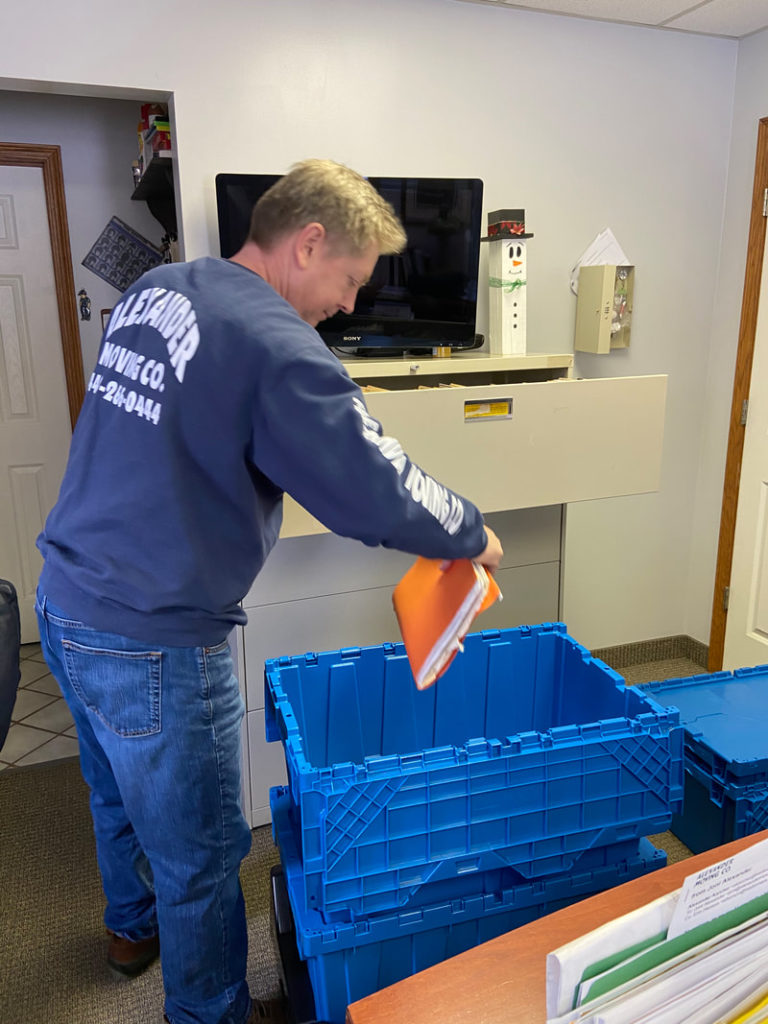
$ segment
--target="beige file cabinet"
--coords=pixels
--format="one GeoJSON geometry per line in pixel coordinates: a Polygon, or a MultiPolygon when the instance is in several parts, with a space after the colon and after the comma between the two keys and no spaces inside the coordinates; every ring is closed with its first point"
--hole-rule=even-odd
{"type": "MultiPolygon", "coordinates": [[[[402,377],[390,381],[393,390],[365,395],[370,412],[383,423],[386,432],[400,440],[409,456],[442,483],[472,499],[484,513],[549,505],[653,490],[658,486],[666,390],[665,375],[606,379],[560,379],[517,383],[493,383],[422,391],[397,387],[402,377]],[[475,411],[485,404],[500,414],[479,417],[475,411]]],[[[281,538],[323,532],[325,528],[292,500],[286,499],[281,538]]]]}
{"type": "MultiPolygon", "coordinates": [[[[656,490],[660,471],[666,385],[666,376],[588,380],[570,379],[573,355],[503,357],[468,354],[447,359],[378,361],[355,360],[346,364],[352,377],[390,390],[365,395],[370,411],[402,443],[409,456],[439,480],[476,502],[501,538],[506,554],[498,577],[505,600],[484,615],[483,628],[502,627],[559,618],[563,505],[573,501],[656,490]],[[422,385],[459,383],[464,386],[417,390],[422,385]]],[[[286,498],[281,539],[243,604],[250,620],[239,633],[240,671],[247,709],[244,731],[247,805],[252,826],[269,822],[268,787],[285,782],[281,744],[264,743],[263,664],[268,657],[376,643],[399,638],[391,604],[391,589],[413,560],[409,555],[368,547],[332,534],[291,499],[286,498]]]]}

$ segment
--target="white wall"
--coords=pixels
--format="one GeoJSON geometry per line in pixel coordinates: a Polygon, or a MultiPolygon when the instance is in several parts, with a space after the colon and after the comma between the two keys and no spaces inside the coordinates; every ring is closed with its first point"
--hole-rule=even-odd
{"type": "Polygon", "coordinates": [[[9,142],[60,145],[76,294],[83,287],[91,300],[92,319],[79,322],[86,379],[96,360],[101,333],[100,309],[113,307],[120,294],[118,290],[82,265],[82,261],[112,216],[118,217],[157,246],[164,230],[149,212],[145,203],[130,201],[132,190],[131,164],[137,155],[138,106],[135,102],[0,90],[0,141],[9,142]]]}
{"type": "MultiPolygon", "coordinates": [[[[571,350],[575,307],[567,276],[574,259],[602,227],[610,226],[637,267],[633,344],[628,352],[578,360],[579,373],[604,376],[663,372],[671,374],[662,488],[659,494],[576,505],[569,509],[564,616],[575,636],[591,647],[686,631],[706,641],[709,618],[686,610],[700,440],[707,413],[708,352],[720,246],[738,45],[728,40],[440,0],[389,0],[383,7],[352,0],[250,0],[222,0],[216,5],[172,0],[160,5],[138,0],[127,8],[79,0],[57,9],[44,0],[28,0],[4,20],[6,84],[73,82],[72,90],[172,92],[178,155],[182,230],[187,258],[217,251],[213,181],[217,171],[282,171],[294,160],[311,155],[335,157],[369,174],[468,175],[485,179],[485,207],[524,206],[533,238],[529,243],[528,336],[532,350],[571,350]]],[[[708,555],[716,543],[710,516],[702,518],[697,548],[708,555]]],[[[488,309],[484,301],[477,326],[484,332],[488,309]]]]}

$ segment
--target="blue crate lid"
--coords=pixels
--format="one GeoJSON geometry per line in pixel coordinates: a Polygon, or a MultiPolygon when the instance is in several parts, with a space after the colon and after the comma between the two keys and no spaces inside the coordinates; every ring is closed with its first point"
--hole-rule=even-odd
{"type": "Polygon", "coordinates": [[[686,746],[692,745],[697,752],[704,755],[717,775],[726,774],[741,777],[768,773],[768,731],[764,725],[768,708],[768,664],[755,667],[642,684],[639,688],[663,704],[676,706],[680,713],[680,721],[686,731],[686,746]]]}

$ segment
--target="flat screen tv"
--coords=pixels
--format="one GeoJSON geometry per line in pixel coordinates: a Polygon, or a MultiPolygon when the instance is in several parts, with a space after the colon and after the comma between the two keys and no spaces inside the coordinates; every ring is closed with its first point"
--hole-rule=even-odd
{"type": "MultiPolygon", "coordinates": [[[[360,289],[353,314],[339,313],[319,324],[317,330],[329,346],[351,349],[365,353],[428,351],[437,346],[470,349],[483,342],[476,335],[476,315],[483,190],[483,182],[475,178],[369,177],[370,183],[391,203],[407,231],[408,243],[402,254],[380,257],[370,282],[360,289]]],[[[215,179],[221,256],[232,257],[246,238],[253,204],[281,176],[277,175],[219,173],[215,179]]]]}

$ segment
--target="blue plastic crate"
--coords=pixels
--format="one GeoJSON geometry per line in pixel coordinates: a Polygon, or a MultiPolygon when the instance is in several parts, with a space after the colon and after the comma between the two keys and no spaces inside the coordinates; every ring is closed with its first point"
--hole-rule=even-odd
{"type": "Polygon", "coordinates": [[[687,762],[685,772],[685,792],[683,812],[672,817],[671,831],[696,854],[724,844],[741,837],[768,829],[768,784],[740,786],[733,784],[724,784],[693,762],[687,762]]]}
{"type": "MultiPolygon", "coordinates": [[[[426,883],[397,891],[398,904],[392,907],[392,892],[367,892],[363,899],[367,917],[396,909],[413,908],[447,899],[497,892],[520,885],[523,879],[517,870],[506,865],[493,851],[470,858],[444,861],[426,883]]],[[[635,838],[590,848],[580,855],[577,866],[580,872],[614,866],[622,862],[636,859],[640,853],[641,838],[635,838]]],[[[360,918],[360,914],[338,909],[330,917],[326,911],[321,911],[325,920],[346,921],[360,918]]],[[[294,823],[295,808],[290,805],[286,812],[286,821],[290,825],[293,845],[299,832],[294,823]]],[[[275,842],[280,848],[280,837],[273,828],[275,842]]]]}
{"type": "Polygon", "coordinates": [[[267,737],[284,743],[292,805],[291,818],[300,853],[305,906],[320,911],[326,921],[343,921],[407,905],[425,884],[501,868],[512,868],[522,881],[570,872],[585,852],[666,830],[683,797],[682,736],[676,711],[663,708],[650,697],[624,685],[623,679],[568,636],[563,623],[475,633],[466,638],[465,652],[433,688],[416,691],[402,643],[272,659],[265,667],[267,737]]]}
{"type": "Polygon", "coordinates": [[[294,921],[295,939],[299,955],[306,963],[314,996],[317,1020],[344,1024],[346,1005],[452,956],[585,897],[646,874],[666,865],[666,853],[655,849],[646,838],[639,841],[639,852],[633,859],[602,868],[525,883],[509,890],[442,901],[408,911],[393,912],[347,924],[326,924],[317,912],[304,908],[301,863],[288,817],[290,797],[286,788],[275,788],[270,793],[275,831],[280,841],[282,867],[294,921]]]}
{"type": "Polygon", "coordinates": [[[683,810],[673,816],[672,830],[689,848],[698,853],[768,827],[768,733],[764,724],[768,702],[768,665],[754,667],[644,684],[638,688],[661,702],[675,705],[679,710],[684,734],[685,794],[683,810]]]}
{"type": "Polygon", "coordinates": [[[686,761],[696,765],[724,785],[745,785],[768,784],[768,733],[765,724],[768,701],[768,665],[643,684],[637,687],[661,703],[674,705],[680,711],[680,722],[685,731],[686,761]]]}

